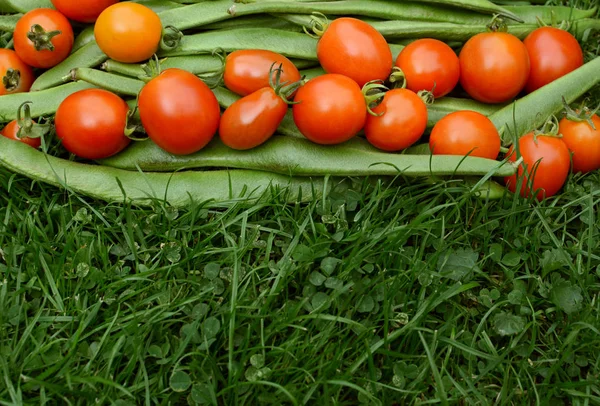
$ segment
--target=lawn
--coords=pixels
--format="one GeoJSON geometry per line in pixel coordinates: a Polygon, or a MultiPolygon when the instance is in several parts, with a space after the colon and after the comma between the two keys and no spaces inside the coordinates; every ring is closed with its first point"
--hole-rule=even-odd
{"type": "MultiPolygon", "coordinates": [[[[0,404],[229,405],[298,405],[491,404],[600,405],[600,172],[571,176],[561,194],[538,203],[508,194],[493,202],[477,196],[459,179],[353,179],[350,189],[335,189],[321,199],[302,204],[285,203],[285,190],[271,190],[263,202],[251,204],[238,200],[215,206],[203,201],[184,209],[175,209],[159,201],[144,209],[127,203],[109,204],[38,182],[0,168],[0,404]]],[[[590,106],[600,102],[598,87],[590,95],[590,106]]],[[[587,51],[598,54],[597,39],[593,39],[587,51]]]]}

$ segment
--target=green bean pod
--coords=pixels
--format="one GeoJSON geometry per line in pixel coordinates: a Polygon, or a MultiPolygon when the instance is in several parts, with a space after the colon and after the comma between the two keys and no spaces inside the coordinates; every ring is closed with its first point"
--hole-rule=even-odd
{"type": "Polygon", "coordinates": [[[492,15],[497,14],[514,20],[519,22],[523,21],[511,11],[492,2],[487,0],[421,0],[422,2],[436,4],[444,6],[451,6],[463,9],[471,10],[492,15]]]}
{"type": "Polygon", "coordinates": [[[277,15],[261,14],[252,15],[225,20],[209,24],[202,27],[203,30],[224,30],[244,28],[269,28],[293,31],[302,32],[302,28],[296,24],[291,24],[287,21],[277,17],[277,15]]]}
{"type": "Polygon", "coordinates": [[[589,90],[600,82],[600,57],[597,57],[579,68],[500,109],[489,117],[501,133],[505,144],[510,144],[517,138],[543,125],[549,117],[562,111],[564,107],[562,97],[570,104],[574,102],[589,90]]]}
{"type": "Polygon", "coordinates": [[[81,81],[74,83],[67,83],[57,87],[36,92],[18,93],[0,96],[0,121],[6,122],[17,118],[17,111],[22,104],[27,101],[32,102],[31,106],[31,117],[45,116],[54,114],[62,101],[71,94],[77,91],[97,87],[89,83],[81,81]]]}
{"type": "Polygon", "coordinates": [[[176,2],[165,0],[131,0],[134,2],[142,4],[157,13],[182,7],[182,4],[176,2]]]}
{"type": "Polygon", "coordinates": [[[0,0],[0,12],[12,13],[16,12],[21,13],[25,13],[34,9],[39,8],[54,8],[50,0],[0,0]]]}
{"type": "Polygon", "coordinates": [[[81,194],[110,202],[126,202],[139,206],[148,206],[158,202],[164,202],[176,207],[183,207],[195,203],[210,202],[210,206],[223,206],[239,203],[253,204],[276,193],[286,202],[305,202],[322,197],[321,195],[340,183],[338,179],[331,179],[327,182],[322,178],[298,178],[261,171],[240,170],[192,171],[173,173],[144,173],[70,161],[48,155],[25,144],[0,136],[0,164],[13,171],[33,179],[57,186],[81,194]],[[285,189],[288,193],[280,194],[285,189]]]}
{"type": "Polygon", "coordinates": [[[68,78],[68,79],[76,81],[84,81],[97,87],[105,89],[117,94],[124,95],[135,96],[140,92],[144,85],[143,81],[137,79],[119,76],[99,70],[90,68],[77,68],[72,70],[68,78]]]}
{"type": "Polygon", "coordinates": [[[7,15],[0,15],[0,31],[10,32],[14,32],[15,27],[17,22],[21,18],[22,14],[9,14],[7,15]]]}
{"type": "Polygon", "coordinates": [[[428,112],[427,128],[431,128],[446,115],[463,110],[469,110],[478,112],[484,115],[489,116],[499,110],[504,105],[496,105],[481,103],[471,99],[456,98],[450,97],[444,97],[437,100],[432,104],[427,106],[428,112]]]}
{"type": "Polygon", "coordinates": [[[77,36],[74,41],[73,47],[70,53],[73,53],[81,48],[86,45],[95,40],[94,31],[94,26],[92,25],[83,29],[77,36]]]}
{"type": "Polygon", "coordinates": [[[173,155],[163,150],[151,141],[146,141],[135,143],[115,156],[99,161],[104,165],[130,170],[140,169],[153,172],[212,167],[254,169],[296,176],[352,176],[391,175],[418,176],[485,175],[492,172],[494,176],[511,176],[515,171],[515,167],[509,163],[503,163],[493,160],[476,157],[448,156],[435,155],[430,157],[385,153],[377,150],[364,140],[356,138],[334,147],[319,145],[305,139],[283,136],[274,136],[258,147],[243,151],[234,150],[224,145],[217,137],[206,147],[196,153],[184,156],[173,155]]]}

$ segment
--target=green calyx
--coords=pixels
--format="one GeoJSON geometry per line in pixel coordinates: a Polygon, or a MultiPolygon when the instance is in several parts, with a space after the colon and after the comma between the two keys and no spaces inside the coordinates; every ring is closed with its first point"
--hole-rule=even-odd
{"type": "Polygon", "coordinates": [[[36,50],[38,51],[47,50],[54,51],[54,46],[51,41],[54,37],[61,34],[61,31],[57,30],[48,32],[39,24],[34,24],[31,29],[27,34],[27,38],[33,43],[36,50]]]}
{"type": "Polygon", "coordinates": [[[540,136],[552,137],[557,138],[562,138],[562,136],[559,132],[559,122],[558,118],[553,114],[543,125],[540,129],[533,131],[533,135],[534,141],[537,145],[537,138],[540,136]]]}
{"type": "Polygon", "coordinates": [[[305,33],[314,38],[318,39],[323,36],[329,25],[329,21],[326,16],[322,13],[318,12],[311,13],[311,18],[310,22],[311,26],[310,31],[304,26],[303,29],[305,33]]]}
{"type": "Polygon", "coordinates": [[[17,89],[20,83],[21,78],[20,71],[11,68],[6,71],[5,75],[2,79],[2,83],[4,87],[7,92],[11,92],[17,89]]]}
{"type": "Polygon", "coordinates": [[[489,32],[508,32],[508,26],[505,21],[500,15],[496,14],[495,14],[490,22],[487,26],[488,33],[489,32]]]}
{"type": "Polygon", "coordinates": [[[289,99],[300,87],[304,85],[306,81],[304,77],[303,77],[298,81],[290,83],[291,82],[281,82],[281,74],[283,73],[282,64],[280,63],[278,67],[275,67],[276,63],[275,61],[270,67],[269,78],[269,84],[270,86],[278,96],[282,98],[286,104],[296,104],[297,102],[290,101],[289,99]]]}
{"type": "Polygon", "coordinates": [[[593,130],[596,130],[596,127],[593,121],[593,117],[597,114],[600,109],[600,105],[593,110],[590,110],[584,103],[576,110],[572,109],[567,103],[565,97],[562,98],[565,111],[565,116],[568,120],[578,122],[587,122],[593,130]]]}
{"type": "Polygon", "coordinates": [[[35,123],[31,117],[30,104],[33,102],[27,101],[19,106],[17,113],[17,123],[19,128],[16,135],[18,139],[25,138],[41,138],[48,134],[52,128],[52,126],[48,124],[41,124],[35,123]]]}
{"type": "Polygon", "coordinates": [[[381,80],[375,80],[366,83],[363,87],[362,92],[366,102],[367,106],[367,112],[371,115],[377,117],[382,116],[384,112],[379,113],[375,113],[372,109],[379,105],[387,92],[389,88],[385,86],[381,80]]]}
{"type": "Polygon", "coordinates": [[[178,47],[180,42],[184,35],[180,30],[173,26],[169,25],[169,26],[164,27],[163,32],[161,37],[161,41],[159,46],[161,50],[166,50],[164,51],[172,50],[178,47]]]}

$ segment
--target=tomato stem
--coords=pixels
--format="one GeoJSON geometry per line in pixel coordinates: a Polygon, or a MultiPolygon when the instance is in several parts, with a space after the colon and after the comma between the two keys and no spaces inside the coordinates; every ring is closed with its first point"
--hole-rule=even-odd
{"type": "Polygon", "coordinates": [[[295,93],[299,88],[305,84],[305,77],[302,77],[301,80],[292,83],[286,82],[281,82],[281,74],[283,73],[282,64],[280,63],[278,67],[275,67],[276,63],[274,61],[270,68],[269,77],[269,85],[274,91],[276,95],[282,98],[286,104],[296,104],[299,102],[289,101],[289,97],[295,93]]]}
{"type": "Polygon", "coordinates": [[[378,117],[384,114],[384,112],[379,113],[375,113],[372,109],[378,105],[381,101],[389,89],[385,86],[381,80],[375,80],[366,83],[362,88],[362,92],[365,99],[367,105],[367,109],[368,113],[374,116],[378,117]]]}
{"type": "Polygon", "coordinates": [[[407,84],[406,77],[404,73],[400,67],[394,66],[391,73],[389,78],[389,82],[392,84],[393,88],[406,88],[407,84]]]}
{"type": "Polygon", "coordinates": [[[51,130],[51,126],[48,124],[36,124],[31,117],[30,107],[31,101],[26,101],[20,105],[17,111],[17,123],[19,128],[16,135],[16,139],[27,138],[41,138],[51,130]]]}
{"type": "Polygon", "coordinates": [[[537,144],[537,137],[541,136],[545,136],[558,138],[562,138],[562,136],[559,132],[559,123],[558,118],[553,114],[543,125],[539,130],[535,130],[533,133],[534,142],[537,144]]]}
{"type": "Polygon", "coordinates": [[[505,21],[500,15],[496,14],[495,13],[490,23],[486,26],[488,31],[489,32],[508,32],[508,26],[505,21]]]}
{"type": "Polygon", "coordinates": [[[563,95],[562,99],[565,111],[565,115],[568,120],[578,122],[586,122],[590,125],[593,130],[597,130],[592,119],[600,109],[600,105],[593,110],[591,110],[583,103],[577,111],[571,108],[568,104],[564,96],[563,95]]]}
{"type": "Polygon", "coordinates": [[[433,92],[435,88],[435,83],[434,86],[432,90],[430,91],[424,90],[420,90],[417,94],[425,104],[426,105],[428,106],[434,103],[435,99],[433,92]]]}
{"type": "Polygon", "coordinates": [[[169,25],[164,28],[160,44],[160,49],[165,50],[171,50],[176,48],[179,44],[184,35],[180,30],[173,26],[169,25]]]}
{"type": "Polygon", "coordinates": [[[305,33],[314,38],[318,39],[323,36],[329,25],[329,22],[327,18],[323,13],[317,12],[313,12],[311,16],[310,22],[311,26],[310,30],[313,32],[309,32],[305,26],[302,27],[305,33]]]}
{"type": "Polygon", "coordinates": [[[36,50],[38,51],[47,50],[54,51],[54,46],[51,41],[53,37],[61,34],[61,30],[58,30],[47,32],[45,30],[42,26],[38,24],[33,24],[30,30],[27,34],[27,38],[33,43],[36,50]]]}
{"type": "Polygon", "coordinates": [[[11,92],[18,88],[20,81],[20,71],[11,68],[6,71],[6,75],[2,79],[2,83],[7,92],[11,92]]]}

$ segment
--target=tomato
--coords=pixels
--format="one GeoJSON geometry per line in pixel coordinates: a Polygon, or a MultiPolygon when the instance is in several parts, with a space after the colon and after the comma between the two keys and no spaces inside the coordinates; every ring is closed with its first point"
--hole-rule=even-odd
{"type": "Polygon", "coordinates": [[[76,21],[84,23],[94,23],[96,20],[103,10],[112,5],[117,3],[120,0],[50,0],[56,9],[70,19],[76,21]]]}
{"type": "Polygon", "coordinates": [[[555,27],[545,26],[535,30],[528,35],[523,42],[528,52],[531,64],[529,79],[526,84],[526,91],[531,92],[559,78],[583,65],[584,61],[582,48],[576,38],[571,34],[564,30],[555,27]]]}
{"type": "Polygon", "coordinates": [[[0,85],[0,96],[6,94],[15,93],[28,92],[35,78],[32,69],[19,58],[15,51],[8,49],[0,48],[0,78],[2,82],[0,85]]]}
{"type": "Polygon", "coordinates": [[[180,155],[190,154],[201,149],[209,143],[219,127],[220,115],[220,109],[217,99],[208,86],[194,74],[178,68],[171,68],[164,71],[145,85],[139,95],[138,104],[141,121],[149,137],[160,147],[170,153],[180,155]]]}
{"type": "Polygon", "coordinates": [[[366,102],[359,86],[354,80],[339,74],[324,74],[309,81],[297,91],[292,109],[294,121],[302,134],[311,141],[321,144],[337,144],[345,142],[357,134],[365,125],[367,110],[366,102]]]}
{"type": "Polygon", "coordinates": [[[57,137],[62,141],[62,145],[70,152],[82,158],[91,159],[100,159],[109,157],[121,151],[130,143],[130,139],[124,134],[129,109],[125,101],[115,94],[103,89],[86,89],[71,94],[59,105],[55,117],[55,126],[57,137]]]}
{"type": "Polygon", "coordinates": [[[377,30],[367,23],[358,19],[349,17],[343,17],[335,20],[329,24],[317,44],[317,56],[321,65],[326,72],[344,75],[354,80],[362,87],[365,83],[375,80],[386,80],[390,75],[393,64],[393,57],[390,49],[385,39],[377,30]]]}
{"type": "Polygon", "coordinates": [[[367,140],[377,148],[387,151],[398,151],[407,148],[416,142],[426,130],[428,113],[426,105],[420,97],[412,91],[407,89],[394,89],[387,92],[379,105],[372,109],[373,113],[383,114],[379,116],[367,115],[366,123],[364,129],[367,140]]]}
{"type": "Polygon", "coordinates": [[[262,144],[272,136],[283,119],[287,111],[287,103],[270,87],[266,87],[238,100],[226,109],[220,120],[219,135],[224,144],[234,149],[241,150],[250,149],[262,144]]]}
{"type": "Polygon", "coordinates": [[[491,120],[484,115],[474,111],[464,110],[449,114],[436,123],[431,132],[429,143],[433,154],[446,155],[466,155],[492,159],[496,159],[500,151],[501,144],[501,140],[498,132],[491,120]]]}
{"type": "Polygon", "coordinates": [[[475,35],[466,42],[459,55],[460,69],[460,82],[465,91],[473,98],[483,103],[502,103],[513,99],[522,91],[529,77],[530,63],[526,47],[516,36],[503,32],[489,32],[475,35]]]}
{"type": "MultiPolygon", "coordinates": [[[[519,150],[524,162],[519,165],[517,174],[505,178],[505,182],[511,192],[515,193],[518,181],[517,177],[523,177],[520,195],[524,197],[531,197],[532,190],[536,192],[536,196],[538,200],[555,195],[562,187],[566,181],[570,167],[570,154],[566,145],[561,139],[554,136],[541,135],[535,136],[532,131],[519,139],[519,150]]],[[[512,145],[508,152],[509,161],[515,162],[518,157],[512,145]]]]}
{"type": "Polygon", "coordinates": [[[562,136],[563,141],[572,153],[572,161],[573,171],[585,173],[600,169],[600,117],[594,114],[591,118],[594,125],[595,129],[586,121],[575,121],[565,117],[559,123],[559,132],[562,136]]]}
{"type": "Polygon", "coordinates": [[[70,54],[74,40],[74,36],[72,26],[66,17],[56,10],[47,8],[39,8],[30,11],[23,15],[17,22],[13,36],[14,44],[14,49],[21,60],[29,66],[40,68],[49,68],[54,66],[63,61],[70,54]],[[28,37],[33,36],[33,41],[28,37]]]}
{"type": "Polygon", "coordinates": [[[22,142],[35,148],[39,148],[41,145],[41,138],[35,138],[25,137],[21,136],[20,139],[17,134],[20,128],[18,124],[17,120],[13,120],[6,125],[0,132],[0,134],[10,139],[16,140],[22,142]]]}
{"type": "Polygon", "coordinates": [[[460,69],[459,58],[449,45],[443,42],[435,39],[423,38],[425,39],[419,39],[409,44],[401,51],[396,60],[395,65],[401,69],[405,76],[406,80],[407,88],[415,92],[422,90],[426,90],[432,92],[435,98],[440,98],[446,95],[452,91],[458,83],[460,75],[460,69]]]}
{"type": "Polygon", "coordinates": [[[149,8],[140,4],[131,2],[121,2],[108,7],[98,17],[94,26],[94,35],[99,48],[112,59],[124,63],[137,63],[149,59],[158,49],[162,35],[162,24],[157,14],[149,8]]]}
{"type": "Polygon", "coordinates": [[[295,65],[286,57],[280,54],[266,50],[237,50],[227,55],[225,65],[223,78],[225,86],[230,90],[239,95],[244,96],[248,95],[262,88],[269,86],[269,72],[274,63],[277,68],[281,63],[281,82],[287,82],[292,83],[300,80],[301,76],[295,65]]]}

